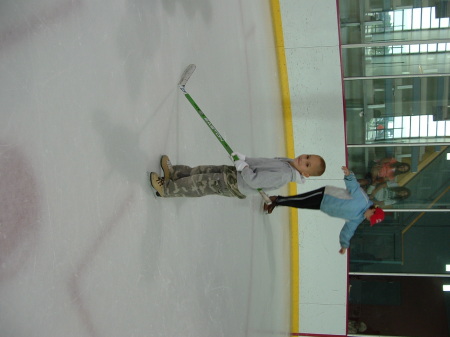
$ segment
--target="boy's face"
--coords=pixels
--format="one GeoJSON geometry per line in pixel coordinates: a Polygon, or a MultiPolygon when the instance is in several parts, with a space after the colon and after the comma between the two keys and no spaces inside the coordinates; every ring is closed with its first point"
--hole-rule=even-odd
{"type": "Polygon", "coordinates": [[[316,155],[315,155],[304,154],[299,156],[292,161],[292,165],[305,177],[308,177],[312,175],[316,175],[319,170],[321,163],[320,157],[316,155]]]}
{"type": "Polygon", "coordinates": [[[370,221],[370,219],[375,212],[376,209],[374,208],[372,209],[370,208],[366,210],[364,214],[364,217],[368,220],[370,221]]]}
{"type": "Polygon", "coordinates": [[[401,165],[397,167],[398,171],[403,172],[407,172],[409,168],[408,167],[407,165],[401,165]]]}

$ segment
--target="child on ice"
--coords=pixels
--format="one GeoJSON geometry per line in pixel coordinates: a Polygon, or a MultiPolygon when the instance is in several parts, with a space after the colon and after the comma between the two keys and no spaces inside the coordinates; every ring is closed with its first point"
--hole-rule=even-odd
{"type": "Polygon", "coordinates": [[[160,163],[165,177],[161,177],[153,171],[150,175],[150,181],[158,197],[200,197],[208,195],[219,195],[229,197],[236,197],[242,199],[249,195],[258,193],[258,189],[269,190],[277,189],[290,182],[303,183],[305,177],[322,175],[326,167],[325,162],[321,156],[304,154],[294,159],[286,158],[250,158],[236,152],[231,155],[240,158],[234,161],[234,166],[223,165],[219,166],[198,166],[193,168],[183,165],[172,165],[167,155],[162,155],[160,163]]]}
{"type": "Polygon", "coordinates": [[[285,206],[308,209],[317,209],[333,217],[341,218],[346,220],[345,224],[341,230],[339,239],[341,247],[340,253],[345,254],[356,229],[364,219],[369,220],[371,226],[384,220],[384,212],[381,208],[377,208],[369,198],[357,181],[355,175],[347,167],[343,166],[344,178],[346,189],[333,186],[327,186],[308,192],[297,195],[284,197],[280,196],[274,196],[270,197],[272,202],[270,205],[264,204],[264,210],[270,215],[276,206],[285,206]]]}

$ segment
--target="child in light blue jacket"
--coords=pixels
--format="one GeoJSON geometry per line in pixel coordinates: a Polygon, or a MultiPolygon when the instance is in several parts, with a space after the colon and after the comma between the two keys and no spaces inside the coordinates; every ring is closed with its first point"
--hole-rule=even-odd
{"type": "Polygon", "coordinates": [[[288,197],[276,196],[271,197],[272,205],[264,205],[264,210],[270,214],[276,206],[286,206],[298,208],[314,209],[318,209],[331,216],[341,218],[346,220],[345,224],[341,230],[339,239],[341,247],[339,253],[344,254],[350,245],[350,240],[353,236],[355,231],[361,222],[365,219],[370,221],[371,226],[384,220],[384,211],[380,208],[376,207],[364,191],[360,186],[354,174],[347,167],[343,166],[342,169],[344,173],[344,181],[346,185],[346,189],[330,186],[326,186],[312,191],[297,195],[288,197]]]}

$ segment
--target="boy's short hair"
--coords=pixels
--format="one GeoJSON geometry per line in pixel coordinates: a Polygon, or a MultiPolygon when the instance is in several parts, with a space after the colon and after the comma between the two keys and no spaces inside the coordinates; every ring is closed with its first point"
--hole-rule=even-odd
{"type": "Polygon", "coordinates": [[[299,173],[305,177],[316,176],[320,176],[325,172],[326,166],[324,159],[320,155],[314,154],[303,154],[292,160],[291,164],[299,173]]]}
{"type": "Polygon", "coordinates": [[[319,167],[318,167],[316,172],[315,172],[314,176],[322,176],[326,169],[326,165],[325,161],[321,156],[317,155],[317,156],[319,159],[319,167]]]}

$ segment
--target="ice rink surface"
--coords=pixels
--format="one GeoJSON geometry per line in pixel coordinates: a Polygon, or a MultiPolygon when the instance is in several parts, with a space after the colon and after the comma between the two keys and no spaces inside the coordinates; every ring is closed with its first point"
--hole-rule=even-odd
{"type": "Polygon", "coordinates": [[[187,64],[195,63],[198,67],[185,87],[234,150],[254,157],[272,157],[285,155],[282,115],[269,2],[257,0],[109,0],[44,0],[40,1],[2,0],[0,6],[0,261],[0,336],[90,337],[133,336],[288,336],[290,311],[289,228],[287,213],[280,211],[268,216],[261,212],[261,198],[257,195],[245,199],[210,197],[191,199],[159,199],[152,195],[146,171],[160,171],[159,162],[161,154],[168,154],[174,164],[229,164],[229,156],[176,86],[187,64]]]}

